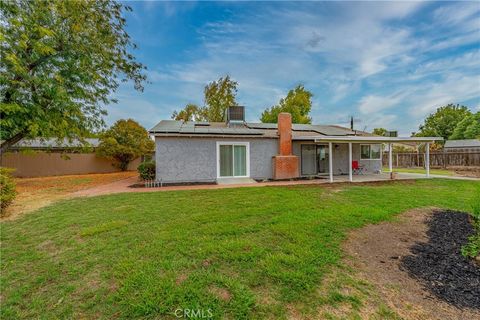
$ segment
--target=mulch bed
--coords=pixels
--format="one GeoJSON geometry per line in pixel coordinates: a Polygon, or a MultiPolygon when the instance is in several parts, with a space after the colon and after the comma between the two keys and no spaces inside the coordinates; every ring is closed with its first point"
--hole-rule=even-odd
{"type": "Polygon", "coordinates": [[[468,237],[474,233],[473,227],[469,221],[468,213],[457,212],[448,210],[435,211],[427,223],[429,228],[427,232],[428,242],[415,244],[411,249],[412,255],[402,257],[401,268],[417,279],[437,297],[459,308],[467,307],[476,309],[480,309],[480,266],[473,261],[461,255],[461,247],[467,243],[468,237]]]}

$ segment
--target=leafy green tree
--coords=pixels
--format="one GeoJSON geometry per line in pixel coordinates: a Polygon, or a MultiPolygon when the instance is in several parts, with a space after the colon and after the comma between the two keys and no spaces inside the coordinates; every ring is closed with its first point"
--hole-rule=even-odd
{"type": "Polygon", "coordinates": [[[175,111],[173,113],[171,117],[173,120],[194,121],[205,121],[204,116],[200,107],[195,104],[187,104],[184,109],[180,110],[179,112],[175,111]]]}
{"type": "Polygon", "coordinates": [[[431,114],[425,119],[424,123],[420,126],[419,131],[415,136],[437,136],[442,137],[446,140],[452,135],[454,130],[458,123],[468,116],[472,114],[467,107],[458,105],[448,104],[448,105],[438,108],[435,113],[431,114]]]}
{"type": "Polygon", "coordinates": [[[387,130],[384,128],[374,128],[373,132],[372,133],[376,135],[383,136],[387,133],[387,130]]]}
{"type": "Polygon", "coordinates": [[[202,108],[201,113],[206,121],[215,122],[219,122],[224,121],[225,110],[230,106],[237,105],[236,98],[238,83],[231,79],[228,75],[219,79],[208,84],[204,90],[205,102],[205,106],[202,108]]]}
{"type": "Polygon", "coordinates": [[[150,138],[146,129],[144,128],[135,121],[131,119],[126,120],[118,120],[113,126],[103,133],[100,139],[100,143],[97,149],[97,154],[98,156],[107,158],[115,161],[115,165],[119,167],[123,171],[127,169],[129,163],[133,160],[143,155],[148,155],[154,151],[155,144],[150,138]]]}
{"type": "Polygon", "coordinates": [[[473,114],[469,115],[459,122],[455,128],[452,135],[450,137],[451,140],[470,139],[480,138],[480,111],[473,114]]]}
{"type": "Polygon", "coordinates": [[[236,98],[238,83],[227,76],[219,78],[217,81],[213,81],[204,87],[204,106],[201,108],[194,104],[187,104],[184,109],[180,110],[179,112],[174,111],[171,118],[177,120],[191,121],[194,117],[196,121],[221,122],[225,120],[224,117],[226,109],[230,106],[237,105],[236,98]]]}
{"type": "Polygon", "coordinates": [[[143,90],[142,84],[146,79],[144,68],[129,51],[135,47],[125,29],[126,20],[122,15],[129,7],[111,0],[84,0],[66,1],[44,0],[19,0],[15,1],[2,1],[0,5],[0,48],[2,55],[0,66],[0,128],[1,138],[5,140],[1,145],[2,152],[24,137],[82,138],[104,126],[102,116],[107,113],[101,106],[108,103],[117,102],[110,96],[118,87],[120,81],[133,80],[135,89],[143,90]]]}
{"type": "Polygon", "coordinates": [[[262,114],[260,120],[265,123],[277,123],[278,119],[278,114],[282,112],[287,112],[291,114],[293,123],[300,123],[307,124],[311,123],[311,118],[309,115],[311,108],[312,104],[311,99],[313,95],[310,91],[306,90],[303,85],[298,85],[297,87],[289,91],[286,97],[281,99],[277,105],[271,107],[266,109],[262,114]]]}

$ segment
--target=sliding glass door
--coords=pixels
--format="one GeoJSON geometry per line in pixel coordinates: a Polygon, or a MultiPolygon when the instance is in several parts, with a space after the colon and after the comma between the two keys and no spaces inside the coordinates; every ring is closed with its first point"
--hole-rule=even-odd
{"type": "Polygon", "coordinates": [[[222,143],[218,145],[218,152],[219,177],[244,177],[248,176],[248,143],[234,143],[230,144],[226,143],[222,143]]]}
{"type": "Polygon", "coordinates": [[[302,175],[315,175],[328,174],[329,170],[328,168],[329,160],[329,153],[328,146],[324,145],[307,144],[303,144],[301,147],[301,171],[302,175]]]}
{"type": "Polygon", "coordinates": [[[313,144],[304,144],[306,145],[301,145],[301,171],[302,175],[315,175],[317,171],[316,160],[316,146],[313,144]]]}
{"type": "Polygon", "coordinates": [[[317,152],[318,170],[318,174],[328,174],[329,172],[329,150],[327,145],[317,145],[317,152]]]}

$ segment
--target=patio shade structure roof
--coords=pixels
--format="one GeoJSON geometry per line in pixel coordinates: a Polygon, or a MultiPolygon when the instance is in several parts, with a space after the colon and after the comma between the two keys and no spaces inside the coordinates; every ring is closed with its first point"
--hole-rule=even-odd
{"type": "Polygon", "coordinates": [[[403,143],[407,142],[424,143],[432,143],[436,141],[443,141],[443,138],[439,137],[393,137],[371,136],[321,136],[317,135],[315,136],[311,136],[297,137],[296,140],[313,140],[316,142],[331,142],[346,143],[350,142],[355,143],[403,143]]]}
{"type": "Polygon", "coordinates": [[[329,174],[330,182],[333,182],[333,156],[332,147],[333,143],[348,143],[349,151],[349,180],[353,182],[352,157],[352,143],[389,143],[389,171],[393,173],[392,156],[392,143],[400,143],[407,142],[422,143],[426,143],[425,154],[425,162],[426,176],[430,177],[430,143],[434,143],[436,141],[443,141],[443,138],[439,137],[392,137],[370,136],[307,136],[299,138],[302,140],[313,140],[317,143],[328,143],[329,147],[329,174]]]}

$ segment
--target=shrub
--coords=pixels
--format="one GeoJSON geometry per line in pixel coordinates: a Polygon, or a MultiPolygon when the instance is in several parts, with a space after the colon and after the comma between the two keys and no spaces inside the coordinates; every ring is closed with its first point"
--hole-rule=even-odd
{"type": "Polygon", "coordinates": [[[462,247],[461,252],[463,256],[467,257],[474,258],[480,255],[480,233],[476,233],[468,238],[469,242],[464,246],[462,247]]]}
{"type": "Polygon", "coordinates": [[[100,136],[100,143],[96,150],[98,156],[113,160],[115,165],[119,167],[123,171],[127,170],[129,162],[143,155],[151,154],[155,148],[155,144],[150,138],[147,130],[132,119],[127,120],[118,120],[116,123],[100,136]]]}
{"type": "Polygon", "coordinates": [[[5,212],[5,209],[9,206],[16,196],[15,183],[11,174],[12,169],[4,168],[0,168],[0,205],[1,203],[0,213],[2,216],[5,212]]]}
{"type": "Polygon", "coordinates": [[[141,178],[144,180],[151,180],[155,179],[155,173],[156,169],[155,162],[150,160],[151,161],[146,161],[141,163],[138,167],[137,169],[141,178]]]}
{"type": "Polygon", "coordinates": [[[472,207],[472,211],[471,215],[473,220],[473,225],[475,229],[475,234],[469,237],[469,241],[468,244],[462,247],[462,256],[474,258],[480,255],[480,196],[477,196],[474,200],[472,207]]]}

